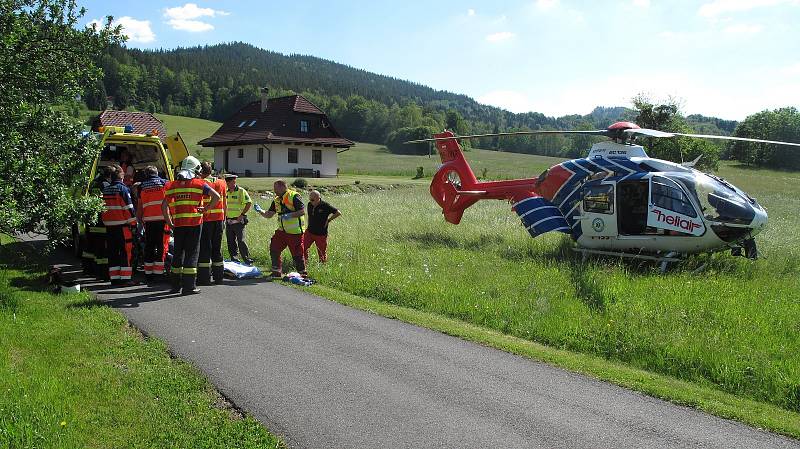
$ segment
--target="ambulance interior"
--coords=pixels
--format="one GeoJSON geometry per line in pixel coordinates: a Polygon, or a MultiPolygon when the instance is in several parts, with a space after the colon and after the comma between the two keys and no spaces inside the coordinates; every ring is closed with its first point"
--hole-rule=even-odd
{"type": "Polygon", "coordinates": [[[166,179],[168,178],[168,165],[165,159],[161,148],[156,145],[137,143],[126,143],[117,144],[113,143],[105,145],[100,155],[98,163],[98,169],[115,163],[120,163],[124,157],[123,153],[127,152],[129,161],[135,169],[134,182],[142,181],[144,174],[143,169],[148,166],[153,165],[158,169],[159,176],[166,179]]]}

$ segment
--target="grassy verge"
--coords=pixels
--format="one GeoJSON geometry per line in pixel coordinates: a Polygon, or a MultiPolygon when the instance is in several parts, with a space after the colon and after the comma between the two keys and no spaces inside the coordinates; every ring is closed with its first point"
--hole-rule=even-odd
{"type": "Polygon", "coordinates": [[[688,382],[587,355],[553,348],[530,341],[439,315],[420,311],[350,294],[326,286],[314,285],[309,290],[314,293],[348,306],[431,329],[450,335],[523,356],[603,380],[679,404],[695,407],[721,417],[738,420],[755,426],[800,439],[800,415],[773,405],[751,400],[720,391],[705,385],[688,382]]]}
{"type": "Polygon", "coordinates": [[[23,246],[4,239],[0,251],[0,349],[0,448],[125,447],[166,447],[243,448],[282,447],[282,442],[273,436],[256,421],[233,410],[205,379],[187,363],[170,358],[166,345],[157,339],[147,338],[128,326],[123,316],[107,307],[93,306],[88,294],[56,295],[41,291],[42,268],[37,255],[22,251],[23,246]]]}
{"type": "MultiPolygon", "coordinates": [[[[800,220],[796,174],[765,171],[751,171],[724,164],[720,173],[757,198],[770,211],[770,227],[756,239],[764,259],[753,262],[723,254],[699,258],[662,276],[652,264],[625,262],[610,258],[582,262],[569,250],[569,241],[556,233],[530,239],[507,204],[500,202],[481,202],[467,210],[460,226],[446,225],[424,186],[358,195],[327,195],[327,199],[344,213],[331,227],[329,264],[318,265],[312,256],[311,273],[322,284],[342,292],[457,320],[524,340],[604,359],[612,363],[676,379],[673,392],[638,388],[675,401],[700,405],[703,399],[683,396],[690,385],[736,396],[743,402],[730,408],[702,406],[724,416],[731,416],[733,407],[751,407],[736,415],[738,419],[798,437],[800,402],[800,280],[800,220]],[[784,424],[756,419],[765,406],[785,409],[784,424]],[[704,271],[693,273],[703,262],[708,264],[704,271]]],[[[267,246],[275,224],[254,216],[248,232],[251,249],[260,265],[269,266],[267,246]]]]}

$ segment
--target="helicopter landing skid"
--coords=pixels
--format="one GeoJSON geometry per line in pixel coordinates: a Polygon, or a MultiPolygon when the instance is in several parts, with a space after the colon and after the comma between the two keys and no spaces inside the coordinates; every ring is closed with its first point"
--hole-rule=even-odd
{"type": "Polygon", "coordinates": [[[665,273],[668,267],[669,263],[680,262],[682,259],[678,252],[670,252],[662,256],[630,253],[613,251],[596,250],[584,248],[572,248],[573,250],[582,254],[583,261],[585,261],[590,254],[613,256],[644,260],[652,260],[660,263],[660,269],[661,273],[665,273]]]}

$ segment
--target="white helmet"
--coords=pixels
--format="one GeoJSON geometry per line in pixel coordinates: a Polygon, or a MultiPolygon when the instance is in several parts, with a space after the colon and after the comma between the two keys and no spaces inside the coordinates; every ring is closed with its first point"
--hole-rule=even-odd
{"type": "Polygon", "coordinates": [[[195,174],[199,172],[201,164],[197,158],[193,156],[189,156],[181,161],[180,168],[182,170],[187,170],[195,174]]]}

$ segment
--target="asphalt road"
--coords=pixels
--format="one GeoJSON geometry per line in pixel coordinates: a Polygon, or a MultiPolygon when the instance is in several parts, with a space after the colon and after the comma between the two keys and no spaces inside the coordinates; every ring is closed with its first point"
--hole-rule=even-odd
{"type": "Polygon", "coordinates": [[[98,293],[99,298],[124,313],[132,323],[146,333],[164,339],[175,354],[197,366],[225,396],[285,439],[292,448],[476,448],[800,448],[799,442],[653,398],[517,356],[404,323],[356,310],[276,283],[253,281],[203,288],[202,294],[183,298],[143,286],[112,290],[97,284],[83,284],[98,293]]]}

